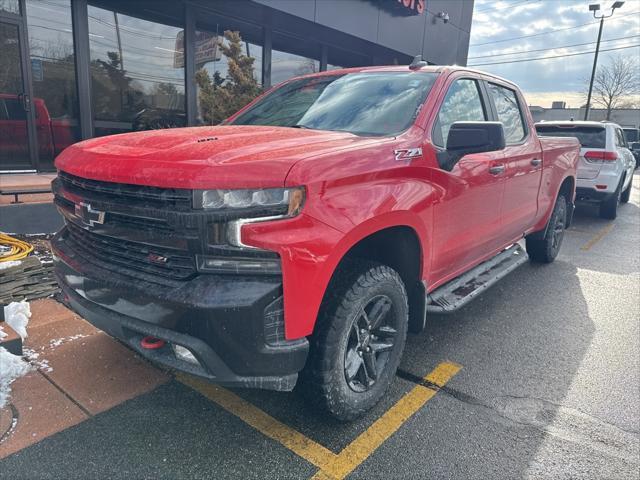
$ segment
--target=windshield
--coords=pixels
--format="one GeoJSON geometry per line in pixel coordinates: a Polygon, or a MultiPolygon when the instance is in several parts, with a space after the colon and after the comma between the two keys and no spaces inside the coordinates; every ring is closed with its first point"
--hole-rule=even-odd
{"type": "Polygon", "coordinates": [[[536,130],[539,136],[568,137],[573,137],[577,138],[583,148],[600,148],[604,149],[606,144],[606,133],[604,127],[594,126],[567,126],[541,125],[536,125],[536,130]]]}
{"type": "Polygon", "coordinates": [[[435,80],[437,74],[421,72],[378,72],[374,73],[354,73],[342,75],[331,75],[294,80],[276,89],[230,123],[234,125],[265,125],[315,129],[320,130],[343,131],[358,135],[375,136],[390,136],[398,134],[410,127],[435,80]]]}

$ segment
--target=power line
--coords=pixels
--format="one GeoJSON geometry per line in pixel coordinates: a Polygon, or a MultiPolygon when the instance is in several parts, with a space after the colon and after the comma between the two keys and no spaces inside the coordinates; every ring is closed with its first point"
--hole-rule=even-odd
{"type": "MultiPolygon", "coordinates": [[[[520,52],[500,53],[480,56],[468,57],[468,60],[475,59],[493,57],[506,56],[545,51],[554,50],[579,46],[590,45],[596,43],[595,41],[593,42],[589,42],[576,44],[566,45],[559,46],[541,49],[528,50],[518,51],[520,52]]],[[[601,43],[634,38],[640,37],[640,35],[634,35],[630,36],[620,37],[604,40],[602,40],[601,43]]]]}
{"type": "MultiPolygon", "coordinates": [[[[475,44],[470,45],[470,47],[473,47],[506,42],[519,39],[528,38],[551,34],[562,31],[566,31],[581,28],[590,25],[598,24],[600,22],[596,21],[573,26],[558,29],[554,29],[539,33],[510,38],[475,44]]],[[[623,16],[619,16],[609,21],[609,23],[616,21],[629,16],[636,15],[640,14],[640,12],[634,12],[623,16]]]]}
{"type": "MultiPolygon", "coordinates": [[[[474,13],[480,13],[488,11],[499,10],[497,11],[503,10],[519,5],[530,2],[530,0],[517,0],[515,3],[509,4],[502,7],[492,7],[475,11],[474,13]]],[[[541,1],[539,0],[534,0],[537,1],[541,1]]]]}
{"type": "MultiPolygon", "coordinates": [[[[469,67],[506,64],[526,62],[542,60],[570,57],[588,54],[595,53],[595,49],[590,51],[580,52],[576,53],[560,55],[534,58],[513,60],[509,61],[497,62],[485,63],[469,65],[469,67]]],[[[606,49],[600,49],[601,52],[620,50],[630,48],[640,47],[640,44],[636,44],[630,45],[606,49]]]]}

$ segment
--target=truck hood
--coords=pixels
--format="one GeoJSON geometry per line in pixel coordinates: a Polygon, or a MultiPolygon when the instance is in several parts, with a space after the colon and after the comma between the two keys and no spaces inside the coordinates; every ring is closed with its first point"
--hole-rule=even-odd
{"type": "Polygon", "coordinates": [[[217,126],[170,129],[130,133],[97,138],[81,142],[67,148],[56,158],[56,167],[70,174],[95,180],[171,188],[205,189],[210,188],[256,188],[282,186],[289,171],[296,162],[311,157],[347,149],[360,148],[367,144],[378,143],[381,139],[359,137],[348,133],[264,126],[217,126]]]}

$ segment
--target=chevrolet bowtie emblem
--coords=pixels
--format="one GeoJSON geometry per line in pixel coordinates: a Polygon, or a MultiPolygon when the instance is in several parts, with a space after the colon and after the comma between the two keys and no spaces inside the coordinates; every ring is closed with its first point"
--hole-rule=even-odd
{"type": "Polygon", "coordinates": [[[94,210],[91,205],[83,202],[79,202],[81,203],[75,205],[75,214],[82,222],[84,224],[91,227],[95,226],[97,224],[104,224],[105,212],[103,211],[94,210]]]}

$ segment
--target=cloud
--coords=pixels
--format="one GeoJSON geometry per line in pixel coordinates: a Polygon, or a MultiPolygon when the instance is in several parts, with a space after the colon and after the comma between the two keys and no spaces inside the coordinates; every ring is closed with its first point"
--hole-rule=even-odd
{"type": "MultiPolygon", "coordinates": [[[[580,102],[576,98],[584,92],[586,79],[590,76],[599,23],[588,10],[589,0],[502,0],[498,2],[491,0],[476,0],[471,31],[469,65],[490,64],[475,67],[509,79],[519,84],[528,97],[543,105],[550,105],[552,100],[564,100],[572,104],[580,102]],[[561,58],[502,64],[495,63],[534,58],[566,55],[582,52],[586,54],[561,58]]],[[[605,22],[601,50],[640,44],[640,0],[627,0],[624,6],[605,22]]],[[[598,65],[605,63],[609,55],[635,56],[640,58],[640,46],[602,53],[598,65]]],[[[600,4],[608,6],[610,2],[600,4]]]]}

